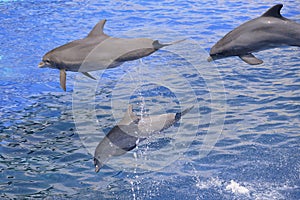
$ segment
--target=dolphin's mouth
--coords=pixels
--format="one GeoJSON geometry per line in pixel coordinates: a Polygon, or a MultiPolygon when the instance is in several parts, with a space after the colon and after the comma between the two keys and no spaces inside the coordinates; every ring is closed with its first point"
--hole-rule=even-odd
{"type": "Polygon", "coordinates": [[[39,63],[38,66],[40,68],[41,68],[45,67],[45,63],[43,61],[39,63]]]}
{"type": "Polygon", "coordinates": [[[97,165],[95,165],[95,171],[97,174],[100,170],[100,167],[97,165]]]}
{"type": "Polygon", "coordinates": [[[214,60],[212,56],[209,56],[207,59],[208,62],[212,62],[214,60]]]}
{"type": "MultiPolygon", "coordinates": [[[[210,53],[208,58],[207,59],[208,62],[211,62],[217,60],[222,59],[228,56],[228,55],[224,53],[220,53],[212,54],[210,53]]],[[[231,54],[229,55],[233,55],[235,54],[231,54]]]]}
{"type": "Polygon", "coordinates": [[[95,172],[98,173],[103,165],[101,164],[97,158],[94,158],[94,160],[95,172]]]}

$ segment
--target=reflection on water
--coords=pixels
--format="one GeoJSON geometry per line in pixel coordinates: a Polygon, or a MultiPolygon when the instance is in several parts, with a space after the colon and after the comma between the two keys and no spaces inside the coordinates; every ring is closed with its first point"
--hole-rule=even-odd
{"type": "MultiPolygon", "coordinates": [[[[246,65],[237,58],[229,58],[217,62],[217,68],[204,64],[206,54],[201,51],[198,58],[193,52],[203,48],[207,50],[228,31],[246,21],[261,14],[272,5],[272,1],[245,4],[241,2],[214,1],[198,2],[177,2],[135,1],[127,2],[61,1],[55,2],[1,1],[0,55],[0,86],[1,90],[0,113],[0,198],[47,197],[51,199],[67,198],[156,199],[299,199],[299,178],[300,78],[298,48],[274,49],[256,53],[256,57],[263,58],[265,64],[257,66],[246,65]],[[104,17],[110,21],[105,28],[108,34],[118,37],[136,34],[167,42],[187,37],[191,37],[184,43],[159,51],[141,61],[129,62],[118,68],[96,73],[99,82],[92,82],[74,73],[68,73],[67,88],[75,89],[66,93],[60,90],[58,82],[59,72],[51,69],[39,70],[37,66],[43,54],[54,47],[85,36],[94,24],[104,17]],[[95,175],[92,157],[93,147],[122,117],[129,103],[133,104],[135,113],[142,115],[176,112],[193,104],[197,106],[183,121],[142,143],[137,149],[115,160],[114,165],[106,165],[101,172],[95,175]],[[192,64],[175,52],[191,52],[191,59],[199,59],[198,72],[190,70],[192,64]],[[85,99],[95,103],[77,102],[78,109],[72,105],[75,92],[85,93],[85,99]],[[139,171],[134,165],[144,159],[143,165],[157,169],[153,171],[139,171]],[[204,143],[212,144],[211,138],[218,139],[212,151],[207,152],[204,143]],[[76,110],[86,117],[75,124],[76,110]],[[165,158],[169,163],[146,161],[165,158]],[[90,136],[85,138],[79,133],[85,129],[90,136]],[[246,195],[238,192],[244,187],[250,191],[246,195]],[[235,191],[225,190],[237,182],[235,191]],[[148,35],[140,30],[151,30],[148,35]],[[225,92],[217,86],[224,85],[225,92]],[[78,79],[82,79],[82,85],[78,85],[78,79]],[[218,98],[226,94],[226,99],[218,98]],[[218,130],[223,130],[219,138],[218,130]],[[83,90],[75,90],[82,86],[83,90]]],[[[300,22],[298,5],[295,1],[286,1],[282,11],[284,16],[300,22]]]]}

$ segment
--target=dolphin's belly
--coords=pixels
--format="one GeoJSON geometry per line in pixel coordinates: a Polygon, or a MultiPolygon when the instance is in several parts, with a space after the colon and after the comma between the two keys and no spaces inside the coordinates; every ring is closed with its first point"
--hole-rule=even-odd
{"type": "Polygon", "coordinates": [[[92,50],[88,53],[83,53],[79,55],[74,54],[68,58],[63,58],[64,62],[63,62],[59,64],[59,68],[63,68],[67,70],[67,71],[82,72],[87,72],[101,70],[108,68],[116,67],[122,64],[124,62],[117,62],[115,61],[113,56],[108,54],[107,52],[101,52],[102,50],[98,51],[95,47],[95,50],[92,50]]]}
{"type": "Polygon", "coordinates": [[[298,35],[290,32],[292,32],[289,27],[282,25],[281,21],[277,22],[277,21],[270,23],[265,23],[265,18],[262,22],[260,18],[256,20],[253,20],[246,23],[235,29],[229,33],[217,43],[217,47],[223,51],[225,55],[239,55],[247,53],[255,52],[268,49],[291,45],[291,43],[294,43],[294,35],[298,35]]]}
{"type": "MultiPolygon", "coordinates": [[[[79,67],[77,69],[78,72],[88,72],[93,71],[102,70],[110,68],[112,68],[120,66],[124,62],[118,62],[112,59],[101,59],[101,56],[100,56],[97,58],[93,58],[89,57],[85,60],[83,61],[81,65],[75,67],[79,67]]],[[[94,56],[98,57],[96,55],[94,56]]],[[[75,69],[74,67],[73,69],[75,69]]]]}
{"type": "Polygon", "coordinates": [[[70,66],[67,70],[72,71],[87,72],[101,70],[116,67],[127,61],[134,60],[148,55],[154,52],[152,44],[152,40],[146,39],[129,39],[111,38],[107,39],[88,51],[82,54],[86,55],[84,58],[82,57],[75,63],[72,65],[67,65],[70,66]]]}
{"type": "Polygon", "coordinates": [[[155,115],[143,118],[139,121],[138,126],[138,127],[142,134],[150,135],[151,134],[165,129],[171,126],[175,121],[175,114],[171,113],[167,113],[169,114],[155,115]]]}
{"type": "Polygon", "coordinates": [[[288,44],[284,41],[278,38],[264,38],[263,36],[259,36],[259,34],[256,35],[257,39],[255,40],[250,38],[250,36],[246,36],[244,37],[248,39],[242,39],[236,40],[234,45],[232,45],[229,51],[231,51],[231,54],[236,55],[240,55],[248,53],[256,52],[269,49],[276,48],[284,46],[288,46],[288,44]]]}
{"type": "MultiPolygon", "coordinates": [[[[275,42],[276,43],[273,43],[261,41],[262,42],[257,42],[250,45],[245,46],[246,51],[245,52],[245,53],[248,52],[250,53],[255,52],[266,50],[274,48],[279,48],[277,47],[285,46],[284,44],[280,44],[275,42]]],[[[241,52],[243,51],[238,51],[241,52]]]]}

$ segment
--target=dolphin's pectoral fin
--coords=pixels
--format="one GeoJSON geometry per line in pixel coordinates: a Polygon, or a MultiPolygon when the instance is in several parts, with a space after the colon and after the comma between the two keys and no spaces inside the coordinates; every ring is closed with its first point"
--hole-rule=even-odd
{"type": "Polygon", "coordinates": [[[249,53],[249,54],[240,55],[239,57],[245,62],[251,65],[255,65],[262,64],[263,62],[263,61],[255,57],[253,54],[249,53]]]}
{"type": "Polygon", "coordinates": [[[65,69],[60,69],[60,85],[63,90],[66,91],[66,73],[65,69]]]}
{"type": "Polygon", "coordinates": [[[95,78],[90,74],[87,72],[83,72],[81,73],[88,77],[94,80],[96,80],[96,78],[95,78]]]}

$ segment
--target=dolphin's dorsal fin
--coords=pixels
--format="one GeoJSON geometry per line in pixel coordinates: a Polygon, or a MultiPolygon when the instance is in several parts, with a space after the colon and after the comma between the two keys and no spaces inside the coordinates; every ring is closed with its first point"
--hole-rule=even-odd
{"type": "Polygon", "coordinates": [[[133,110],[133,106],[131,105],[129,105],[127,111],[122,119],[118,124],[119,125],[128,125],[132,122],[138,119],[138,117],[134,114],[132,108],[133,110]]]}
{"type": "Polygon", "coordinates": [[[280,11],[283,6],[283,4],[278,4],[272,7],[261,16],[264,17],[270,17],[283,18],[280,12],[280,11]]]}
{"type": "Polygon", "coordinates": [[[104,34],[103,29],[106,22],[106,19],[104,19],[102,20],[96,24],[92,30],[90,32],[87,37],[94,37],[99,36],[104,34]]]}

